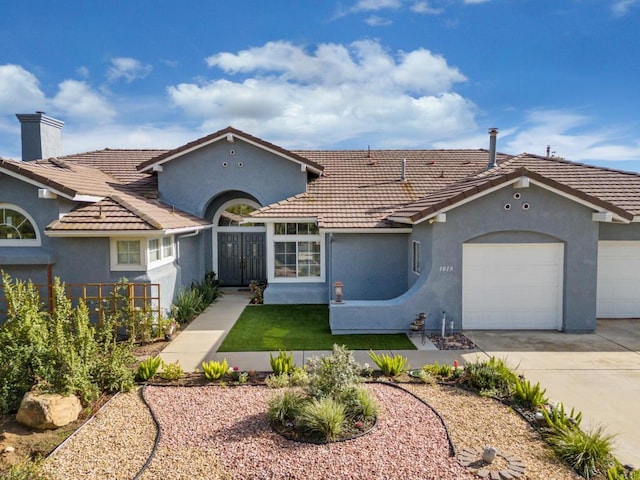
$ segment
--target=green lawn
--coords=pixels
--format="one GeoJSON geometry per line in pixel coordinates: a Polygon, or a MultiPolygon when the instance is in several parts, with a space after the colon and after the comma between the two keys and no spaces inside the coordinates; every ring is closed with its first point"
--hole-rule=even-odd
{"type": "Polygon", "coordinates": [[[351,350],[411,350],[416,348],[405,334],[339,335],[332,335],[329,326],[329,311],[327,306],[321,305],[259,305],[247,307],[225,339],[218,351],[223,352],[298,350],[331,350],[334,344],[344,345],[351,350]]]}

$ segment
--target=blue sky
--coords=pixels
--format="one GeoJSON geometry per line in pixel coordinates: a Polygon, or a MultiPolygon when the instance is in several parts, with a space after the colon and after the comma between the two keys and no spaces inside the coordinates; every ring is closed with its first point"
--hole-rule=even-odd
{"type": "Polygon", "coordinates": [[[499,127],[498,149],[504,152],[545,154],[547,144],[558,157],[633,171],[640,171],[640,54],[640,0],[429,0],[205,1],[67,0],[63,2],[27,0],[4,3],[0,24],[0,157],[20,158],[19,124],[14,114],[41,111],[64,121],[63,148],[65,154],[106,148],[172,148],[230,125],[289,149],[444,148],[488,148],[487,128],[499,127]]]}

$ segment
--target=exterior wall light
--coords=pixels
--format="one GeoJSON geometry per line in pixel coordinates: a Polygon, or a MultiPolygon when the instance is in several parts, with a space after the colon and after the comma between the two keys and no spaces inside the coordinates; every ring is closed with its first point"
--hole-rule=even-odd
{"type": "Polygon", "coordinates": [[[336,281],[333,286],[334,286],[334,298],[335,298],[334,302],[337,303],[343,303],[343,283],[340,281],[336,281]]]}

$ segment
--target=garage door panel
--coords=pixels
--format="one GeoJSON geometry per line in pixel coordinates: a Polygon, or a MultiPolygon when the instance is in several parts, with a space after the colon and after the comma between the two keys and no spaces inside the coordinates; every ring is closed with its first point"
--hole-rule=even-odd
{"type": "Polygon", "coordinates": [[[561,325],[562,305],[563,245],[558,243],[546,244],[467,244],[463,246],[463,327],[467,329],[559,329],[561,325]]]}
{"type": "Polygon", "coordinates": [[[640,318],[640,241],[600,241],[598,245],[597,301],[597,317],[602,318],[640,318]]]}

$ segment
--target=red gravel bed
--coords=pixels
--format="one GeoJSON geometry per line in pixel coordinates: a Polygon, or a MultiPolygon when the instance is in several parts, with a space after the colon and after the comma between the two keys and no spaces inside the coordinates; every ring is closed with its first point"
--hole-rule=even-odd
{"type": "Polygon", "coordinates": [[[386,479],[471,479],[476,478],[449,456],[449,445],[443,425],[432,410],[406,392],[392,387],[371,383],[368,387],[383,407],[377,426],[369,435],[348,441],[323,445],[306,444],[287,440],[273,431],[269,425],[266,413],[267,401],[277,391],[263,387],[222,387],[216,386],[194,387],[147,387],[145,395],[160,424],[162,433],[160,448],[175,451],[195,448],[216,452],[221,467],[234,479],[386,479]]]}

